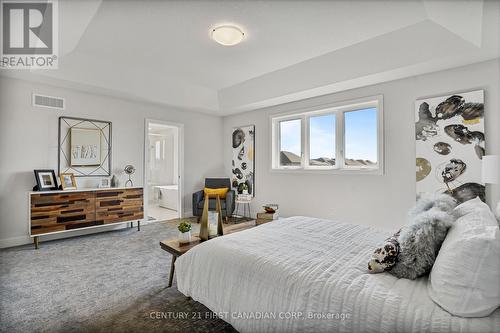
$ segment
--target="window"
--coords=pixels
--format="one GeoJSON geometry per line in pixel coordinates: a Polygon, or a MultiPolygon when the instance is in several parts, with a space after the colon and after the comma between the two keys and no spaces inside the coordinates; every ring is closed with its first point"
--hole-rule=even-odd
{"type": "Polygon", "coordinates": [[[272,168],[276,170],[309,171],[324,171],[338,173],[354,171],[381,174],[383,157],[382,142],[382,97],[378,96],[354,101],[310,109],[300,112],[272,117],[272,133],[273,143],[272,168]]]}
{"type": "Polygon", "coordinates": [[[286,167],[295,166],[300,166],[301,162],[302,151],[301,146],[301,119],[295,119],[293,120],[286,120],[279,122],[280,128],[279,127],[280,135],[280,155],[279,159],[280,163],[280,166],[286,167]]]}
{"type": "Polygon", "coordinates": [[[346,112],[344,113],[345,161],[344,159],[345,165],[350,166],[362,165],[365,166],[376,166],[378,158],[377,155],[377,139],[378,135],[377,116],[377,108],[368,108],[359,110],[346,112]]]}
{"type": "Polygon", "coordinates": [[[326,115],[314,116],[309,117],[309,166],[335,166],[335,161],[336,150],[335,145],[335,134],[336,130],[335,115],[331,114],[324,114],[326,115]]]}

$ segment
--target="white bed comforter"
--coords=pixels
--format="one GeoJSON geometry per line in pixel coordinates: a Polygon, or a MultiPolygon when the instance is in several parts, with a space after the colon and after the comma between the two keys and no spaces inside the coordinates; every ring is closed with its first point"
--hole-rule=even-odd
{"type": "Polygon", "coordinates": [[[497,332],[500,328],[500,308],[486,318],[463,318],[452,316],[434,303],[427,294],[427,277],[416,280],[398,279],[387,273],[371,275],[367,273],[367,262],[373,250],[387,235],[368,227],[306,217],[292,217],[208,241],[192,249],[176,261],[177,286],[180,291],[205,305],[241,332],[456,332],[497,332]]]}

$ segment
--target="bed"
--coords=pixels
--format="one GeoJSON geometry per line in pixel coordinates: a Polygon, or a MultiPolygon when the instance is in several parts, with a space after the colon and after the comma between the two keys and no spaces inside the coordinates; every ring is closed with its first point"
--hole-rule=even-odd
{"type": "Polygon", "coordinates": [[[308,217],[291,217],[269,223],[244,231],[213,239],[192,249],[176,261],[177,287],[182,293],[205,305],[240,332],[465,332],[495,332],[500,326],[500,308],[485,318],[464,318],[452,316],[434,303],[427,294],[427,277],[414,280],[398,279],[389,274],[367,274],[367,261],[376,246],[389,235],[366,226],[355,225],[308,217]]]}

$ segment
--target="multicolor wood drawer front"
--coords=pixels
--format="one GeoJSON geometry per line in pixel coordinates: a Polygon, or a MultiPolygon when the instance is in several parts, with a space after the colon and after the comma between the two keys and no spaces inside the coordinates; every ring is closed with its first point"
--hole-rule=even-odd
{"type": "Polygon", "coordinates": [[[133,221],[143,219],[143,192],[142,188],[132,188],[130,189],[116,189],[75,192],[35,193],[31,194],[31,216],[30,220],[31,224],[31,235],[40,235],[48,233],[65,231],[120,222],[133,221]]]}
{"type": "Polygon", "coordinates": [[[95,220],[95,192],[73,192],[71,193],[43,194],[35,194],[31,196],[31,231],[32,235],[68,230],[92,225],[95,220]]]}
{"type": "Polygon", "coordinates": [[[96,219],[103,222],[105,224],[135,220],[143,219],[143,188],[137,188],[135,189],[109,190],[96,192],[96,219]]]}

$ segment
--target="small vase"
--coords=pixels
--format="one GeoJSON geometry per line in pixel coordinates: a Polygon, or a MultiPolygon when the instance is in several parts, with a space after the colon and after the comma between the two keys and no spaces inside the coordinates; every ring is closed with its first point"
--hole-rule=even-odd
{"type": "Polygon", "coordinates": [[[191,240],[191,231],[185,232],[184,233],[179,231],[179,235],[178,237],[179,243],[189,243],[191,240]]]}
{"type": "Polygon", "coordinates": [[[111,179],[111,187],[114,187],[112,188],[118,187],[118,177],[117,179],[116,175],[113,175],[111,179]]]}
{"type": "Polygon", "coordinates": [[[243,189],[242,194],[247,195],[249,194],[248,190],[244,190],[243,189]]]}

